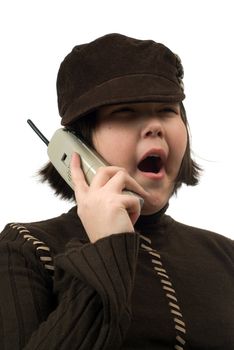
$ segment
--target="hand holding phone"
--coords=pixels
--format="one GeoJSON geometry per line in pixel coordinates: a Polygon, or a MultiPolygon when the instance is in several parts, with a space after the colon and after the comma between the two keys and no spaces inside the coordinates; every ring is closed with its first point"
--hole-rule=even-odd
{"type": "MultiPolygon", "coordinates": [[[[70,187],[74,190],[74,178],[81,183],[88,185],[93,188],[93,182],[98,169],[102,167],[105,174],[109,173],[110,177],[114,177],[120,170],[120,168],[111,166],[105,162],[96,151],[87,146],[85,143],[72,132],[63,128],[58,129],[54,134],[49,142],[41,132],[40,132],[30,119],[28,123],[48,147],[47,152],[50,160],[56,169],[70,187]],[[71,165],[72,155],[75,153],[79,154],[80,159],[74,164],[77,174],[72,176],[71,169],[71,165]]],[[[127,173],[124,182],[126,186],[118,197],[116,193],[116,200],[119,204],[119,209],[124,208],[126,209],[116,215],[104,215],[103,218],[108,216],[108,222],[105,226],[110,228],[117,232],[133,231],[133,225],[139,215],[139,201],[140,203],[140,209],[144,202],[143,198],[128,188],[143,191],[138,184],[127,173]]],[[[100,213],[105,210],[100,205],[105,207],[108,202],[108,193],[106,193],[106,201],[102,202],[96,210],[101,209],[100,213]]],[[[97,190],[93,204],[96,200],[98,206],[98,192],[97,190]]],[[[80,198],[82,190],[81,191],[77,191],[76,196],[80,198]]],[[[87,198],[87,194],[83,197],[82,201],[87,198]]],[[[92,210],[95,211],[95,205],[93,205],[92,210]]],[[[84,221],[89,223],[90,219],[84,221]]],[[[83,193],[85,192],[83,186],[83,193]]],[[[109,234],[111,233],[109,229],[109,234]]]]}
{"type": "Polygon", "coordinates": [[[146,194],[139,184],[122,168],[115,166],[102,167],[97,173],[90,185],[86,181],[84,173],[81,167],[81,159],[77,153],[73,153],[71,164],[71,174],[73,182],[76,199],[78,205],[77,210],[78,214],[89,237],[92,243],[99,239],[113,234],[130,232],[134,232],[134,225],[140,214],[141,209],[139,199],[134,195],[128,195],[132,192],[121,191],[125,186],[146,196],[146,194]]]}

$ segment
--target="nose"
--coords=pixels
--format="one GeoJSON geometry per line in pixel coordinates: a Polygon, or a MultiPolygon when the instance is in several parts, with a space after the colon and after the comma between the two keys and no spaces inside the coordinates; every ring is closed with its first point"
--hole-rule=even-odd
{"type": "Polygon", "coordinates": [[[146,123],[144,127],[143,126],[142,134],[143,138],[152,138],[156,137],[163,138],[164,136],[164,128],[161,122],[158,118],[150,118],[146,123]]]}

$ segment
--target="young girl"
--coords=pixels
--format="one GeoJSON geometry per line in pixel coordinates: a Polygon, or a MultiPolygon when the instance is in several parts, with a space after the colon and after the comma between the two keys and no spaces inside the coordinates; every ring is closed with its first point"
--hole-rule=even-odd
{"type": "Polygon", "coordinates": [[[81,167],[79,155],[73,154],[71,170],[75,191],[71,190],[49,162],[40,172],[44,181],[48,181],[58,194],[65,198],[74,198],[77,204],[68,213],[46,221],[20,224],[8,224],[0,236],[0,266],[1,282],[0,305],[0,339],[1,349],[70,349],[96,350],[113,349],[203,349],[230,350],[234,348],[234,274],[233,241],[223,236],[179,223],[165,214],[171,196],[180,188],[181,184],[197,185],[200,167],[191,159],[186,115],[182,102],[185,96],[182,83],[183,69],[179,58],[166,47],[153,41],[133,39],[119,34],[109,34],[90,43],[75,47],[62,63],[58,75],[57,85],[59,110],[64,126],[80,136],[111,165],[99,169],[91,184],[87,183],[81,167]],[[124,188],[134,192],[145,200],[142,206],[139,197],[125,193],[124,188]]]}

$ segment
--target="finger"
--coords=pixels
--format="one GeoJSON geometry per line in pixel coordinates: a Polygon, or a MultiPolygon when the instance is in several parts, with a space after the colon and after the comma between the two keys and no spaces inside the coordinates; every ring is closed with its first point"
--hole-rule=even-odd
{"type": "Polygon", "coordinates": [[[135,192],[141,196],[141,197],[146,198],[149,196],[149,193],[132,177],[127,173],[125,169],[121,169],[107,182],[106,187],[111,187],[112,189],[113,190],[117,192],[121,192],[125,189],[135,192]]]}
{"type": "Polygon", "coordinates": [[[121,194],[121,195],[120,199],[124,207],[127,211],[130,219],[133,225],[135,224],[140,215],[141,211],[141,207],[139,199],[135,196],[133,196],[129,194],[121,194]]]}
{"type": "Polygon", "coordinates": [[[75,191],[78,190],[80,191],[78,192],[85,191],[86,191],[89,186],[88,185],[85,178],[83,171],[81,167],[80,155],[74,152],[72,155],[70,164],[72,181],[74,186],[75,191]]]}
{"type": "Polygon", "coordinates": [[[124,168],[122,168],[115,166],[102,166],[104,167],[99,167],[95,176],[92,181],[92,183],[91,185],[93,189],[97,189],[103,187],[118,171],[123,170],[124,172],[124,168]]]}

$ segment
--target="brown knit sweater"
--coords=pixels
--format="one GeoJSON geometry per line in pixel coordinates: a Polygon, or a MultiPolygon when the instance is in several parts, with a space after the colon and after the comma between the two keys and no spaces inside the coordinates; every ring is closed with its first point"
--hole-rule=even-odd
{"type": "Polygon", "coordinates": [[[234,245],[232,240],[217,234],[178,223],[162,212],[148,217],[140,217],[135,228],[137,232],[114,235],[101,239],[94,244],[89,243],[86,234],[74,208],[69,212],[51,220],[27,224],[8,224],[0,236],[0,350],[26,350],[74,350],[139,349],[156,350],[175,349],[234,350],[234,245]]]}

